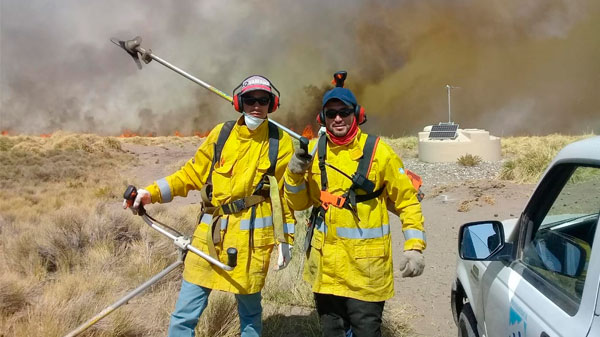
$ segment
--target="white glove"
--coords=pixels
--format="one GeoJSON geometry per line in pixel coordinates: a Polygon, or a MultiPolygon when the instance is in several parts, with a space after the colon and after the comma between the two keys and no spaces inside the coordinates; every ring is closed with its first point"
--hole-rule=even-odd
{"type": "Polygon", "coordinates": [[[277,266],[273,269],[277,270],[281,270],[285,268],[289,263],[291,259],[292,252],[293,246],[287,243],[280,243],[278,246],[278,255],[277,266]]]}
{"type": "MultiPolygon", "coordinates": [[[[138,209],[141,203],[142,206],[151,203],[151,197],[150,192],[144,189],[137,189],[137,194],[132,206],[131,205],[131,210],[134,214],[138,215],[138,209]]],[[[124,199],[123,204],[123,209],[127,209],[129,206],[126,199],[124,199]]]]}
{"type": "Polygon", "coordinates": [[[421,251],[415,250],[408,250],[403,252],[403,254],[400,259],[400,270],[402,274],[402,277],[415,277],[421,275],[424,269],[425,264],[423,255],[421,251]]]}

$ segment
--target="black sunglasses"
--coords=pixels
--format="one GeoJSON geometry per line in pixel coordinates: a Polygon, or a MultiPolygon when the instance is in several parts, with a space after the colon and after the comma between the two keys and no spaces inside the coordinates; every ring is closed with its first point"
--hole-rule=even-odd
{"type": "Polygon", "coordinates": [[[348,116],[354,112],[354,110],[349,108],[345,108],[346,109],[335,110],[333,109],[329,109],[325,111],[325,116],[330,119],[334,119],[338,114],[341,118],[349,117],[348,116]]]}
{"type": "Polygon", "coordinates": [[[253,97],[242,97],[244,104],[251,106],[255,104],[257,102],[262,106],[266,106],[270,101],[270,97],[266,96],[264,97],[257,98],[253,97]]]}

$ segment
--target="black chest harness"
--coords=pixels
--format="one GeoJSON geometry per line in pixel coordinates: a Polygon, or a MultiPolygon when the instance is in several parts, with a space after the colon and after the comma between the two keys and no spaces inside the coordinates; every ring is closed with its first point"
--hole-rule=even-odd
{"type": "Polygon", "coordinates": [[[279,242],[285,242],[283,234],[282,211],[277,182],[274,177],[279,149],[279,132],[277,127],[272,123],[268,122],[268,131],[269,147],[268,154],[270,165],[251,195],[238,199],[234,200],[222,205],[216,206],[212,204],[212,174],[216,163],[220,162],[223,149],[226,142],[236,122],[237,121],[227,121],[223,126],[214,145],[214,153],[208,177],[205,184],[201,190],[202,206],[202,210],[198,218],[198,224],[205,214],[212,214],[212,219],[210,229],[207,233],[207,240],[210,256],[217,257],[216,250],[214,246],[222,241],[221,234],[221,227],[218,225],[223,215],[234,214],[245,210],[251,208],[250,229],[250,247],[253,247],[253,233],[256,216],[256,205],[270,198],[273,206],[273,222],[276,237],[279,242]]]}
{"type": "Polygon", "coordinates": [[[319,139],[317,144],[318,148],[318,163],[321,175],[320,207],[314,207],[309,220],[309,224],[305,241],[305,250],[308,255],[314,228],[324,222],[326,212],[330,206],[349,209],[358,219],[357,203],[364,202],[379,197],[384,190],[385,186],[375,191],[375,183],[369,180],[368,177],[375,154],[376,148],[380,138],[369,134],[363,148],[363,154],[359,161],[356,172],[351,176],[346,174],[338,168],[326,163],[327,149],[327,139],[326,135],[322,135],[319,139]],[[334,195],[328,191],[328,182],[326,165],[337,171],[352,181],[350,188],[343,195],[334,195]],[[359,189],[367,193],[364,194],[358,194],[359,189]]]}

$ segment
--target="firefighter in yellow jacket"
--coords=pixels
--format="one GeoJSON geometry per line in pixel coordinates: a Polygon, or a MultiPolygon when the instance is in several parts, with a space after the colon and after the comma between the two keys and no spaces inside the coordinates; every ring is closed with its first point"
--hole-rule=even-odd
{"type": "Polygon", "coordinates": [[[385,301],[394,295],[391,239],[388,210],[400,216],[405,242],[400,269],[403,277],[420,276],[424,267],[423,251],[426,246],[423,216],[415,188],[404,170],[402,162],[389,146],[373,136],[363,133],[358,126],[366,120],[363,108],[359,106],[353,93],[349,90],[340,86],[328,91],[324,96],[318,120],[326,127],[326,132],[311,147],[318,146],[314,161],[299,149],[290,161],[284,177],[285,196],[293,210],[302,210],[313,206],[306,246],[308,256],[304,271],[304,278],[311,284],[324,336],[332,337],[352,336],[356,337],[381,336],[381,318],[385,301]]]}
{"type": "Polygon", "coordinates": [[[234,91],[233,100],[234,108],[244,114],[238,120],[217,125],[211,132],[192,158],[178,171],[140,190],[132,207],[134,212],[140,204],[169,202],[176,196],[186,196],[190,190],[203,190],[203,212],[192,238],[192,245],[225,262],[227,247],[235,247],[238,251],[238,265],[232,272],[222,270],[195,254],[188,253],[185,260],[182,284],[178,300],[170,321],[169,336],[193,336],[199,317],[207,306],[210,290],[218,290],[234,293],[237,301],[241,327],[241,337],[261,336],[262,322],[261,290],[264,284],[273,248],[277,244],[279,254],[276,269],[283,269],[290,262],[295,220],[286,203],[281,201],[283,175],[289,160],[293,154],[293,146],[290,137],[268,122],[267,114],[276,110],[279,104],[279,92],[268,79],[256,75],[245,79],[234,91]],[[274,192],[278,198],[270,198],[273,192],[273,186],[282,186],[274,192]]]}

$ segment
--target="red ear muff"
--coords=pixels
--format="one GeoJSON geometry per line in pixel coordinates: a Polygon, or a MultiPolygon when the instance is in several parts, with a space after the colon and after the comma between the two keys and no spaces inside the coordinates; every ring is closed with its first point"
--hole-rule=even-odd
{"type": "Polygon", "coordinates": [[[365,110],[362,106],[358,105],[356,105],[355,110],[355,118],[357,119],[357,123],[360,125],[364,124],[367,120],[366,113],[365,115],[365,110]]]}
{"type": "Polygon", "coordinates": [[[232,103],[234,107],[235,110],[239,112],[243,112],[243,103],[241,95],[237,94],[234,94],[232,98],[232,103]]]}
{"type": "Polygon", "coordinates": [[[325,121],[323,114],[324,116],[324,113],[322,109],[317,116],[316,119],[317,123],[322,126],[325,126],[324,119],[325,121]]]}
{"type": "Polygon", "coordinates": [[[271,100],[268,112],[271,113],[276,111],[279,106],[279,98],[277,95],[271,94],[271,100]]]}

